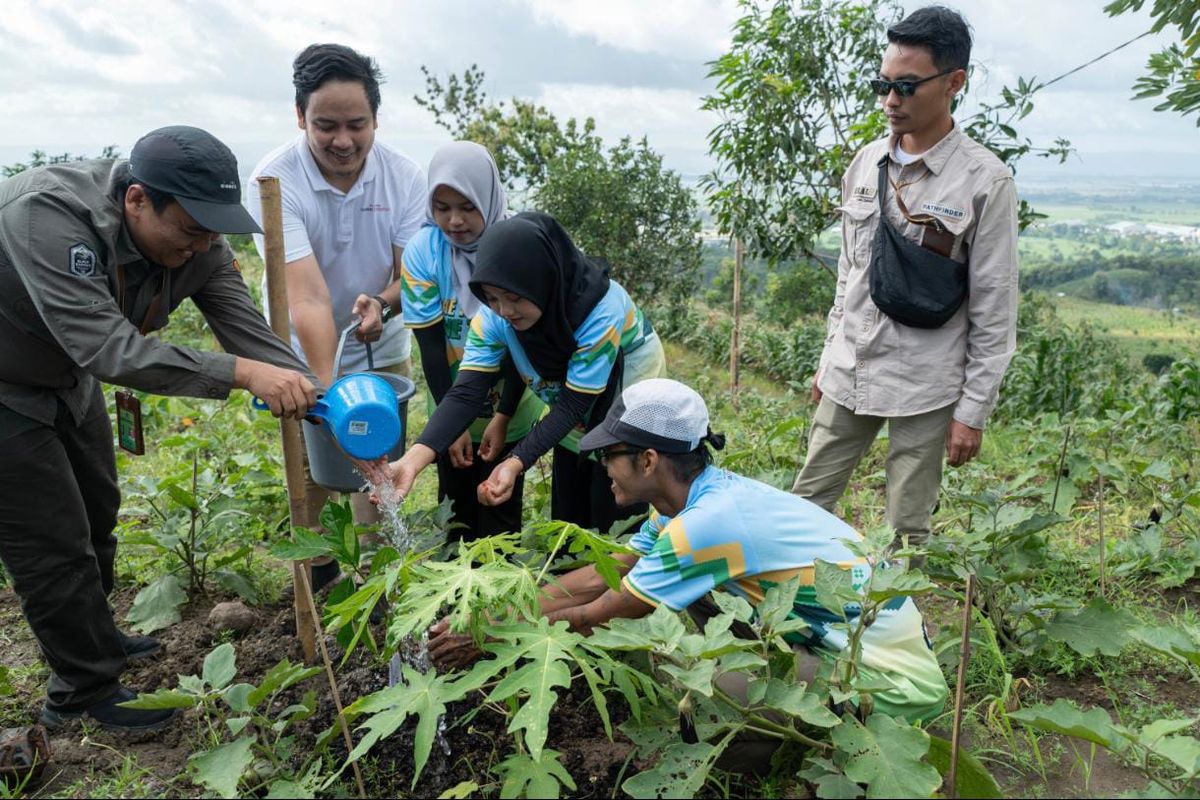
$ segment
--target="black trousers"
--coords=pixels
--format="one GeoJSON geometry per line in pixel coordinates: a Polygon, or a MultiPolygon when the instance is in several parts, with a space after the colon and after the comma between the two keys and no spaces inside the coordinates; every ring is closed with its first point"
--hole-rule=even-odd
{"type": "Polygon", "coordinates": [[[452,500],[453,517],[452,522],[465,527],[453,527],[448,534],[448,541],[464,540],[468,541],[505,532],[520,531],[522,527],[522,511],[524,476],[518,476],[510,500],[498,506],[486,506],[478,502],[477,486],[489,478],[493,469],[508,455],[511,445],[493,462],[484,462],[479,455],[479,443],[473,445],[473,466],[459,469],[452,466],[448,457],[438,458],[437,469],[439,483],[438,496],[440,501],[448,497],[452,500]]]}
{"type": "Polygon", "coordinates": [[[53,673],[48,684],[48,705],[59,710],[77,710],[115,694],[126,660],[106,596],[113,588],[116,539],[112,534],[120,504],[111,426],[101,390],[98,386],[83,423],[78,426],[61,402],[54,426],[46,426],[0,406],[0,558],[9,574],[27,620],[53,673]]]}
{"type": "Polygon", "coordinates": [[[556,445],[553,452],[552,471],[551,513],[553,519],[572,522],[582,527],[596,529],[603,534],[607,533],[615,522],[649,512],[646,502],[618,507],[611,489],[611,482],[604,467],[596,461],[556,445]]]}

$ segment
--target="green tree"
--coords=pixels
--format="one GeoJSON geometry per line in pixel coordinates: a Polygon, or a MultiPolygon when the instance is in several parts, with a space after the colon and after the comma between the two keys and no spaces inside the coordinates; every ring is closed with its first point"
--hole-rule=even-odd
{"type": "Polygon", "coordinates": [[[675,304],[688,298],[698,282],[701,259],[700,227],[695,199],[677,173],[664,167],[661,158],[644,137],[636,142],[627,136],[609,149],[595,132],[594,119],[558,121],[546,108],[514,97],[510,102],[491,102],[483,88],[484,72],[474,64],[460,76],[451,74],[444,82],[424,67],[426,94],[414,99],[456,138],[472,140],[490,149],[515,206],[529,200],[532,206],[556,216],[586,253],[608,260],[614,277],[640,302],[663,301],[675,304]]]}
{"type": "Polygon", "coordinates": [[[665,301],[672,305],[686,301],[697,287],[701,257],[700,225],[695,199],[682,183],[678,174],[663,167],[662,157],[650,148],[645,138],[635,143],[627,136],[606,152],[598,136],[588,135],[569,140],[569,145],[548,163],[545,181],[533,191],[534,205],[559,219],[585,252],[605,258],[610,264],[615,279],[642,301],[665,301]]]}
{"type": "MultiPolygon", "coordinates": [[[[1154,107],[1156,111],[1172,110],[1184,115],[1197,114],[1196,124],[1200,128],[1200,0],[1155,0],[1150,13],[1153,20],[1149,33],[1158,33],[1173,27],[1179,32],[1180,42],[1169,46],[1150,56],[1146,73],[1134,84],[1135,100],[1166,96],[1163,101],[1154,107]]],[[[1104,7],[1110,17],[1140,10],[1146,5],[1145,0],[1115,0],[1104,7]]]]}
{"type": "MultiPolygon", "coordinates": [[[[710,77],[717,79],[717,92],[705,98],[704,108],[716,112],[721,120],[709,135],[710,151],[718,165],[704,180],[719,230],[743,240],[748,253],[774,263],[804,257],[825,265],[832,272],[833,265],[815,251],[815,239],[835,222],[842,176],[858,149],[887,133],[884,116],[865,81],[877,73],[887,26],[902,15],[898,0],[777,0],[765,5],[755,0],[739,0],[743,14],[736,24],[730,50],[711,64],[710,77]]],[[[1033,110],[1032,97],[1047,84],[1021,78],[1016,88],[1003,87],[998,101],[982,103],[978,112],[959,121],[964,131],[990,148],[1009,166],[1026,154],[1066,157],[1070,144],[1062,139],[1042,148],[1019,134],[1012,125],[1033,110]]],[[[1021,203],[1022,228],[1036,217],[1025,203],[1021,203]]]]}

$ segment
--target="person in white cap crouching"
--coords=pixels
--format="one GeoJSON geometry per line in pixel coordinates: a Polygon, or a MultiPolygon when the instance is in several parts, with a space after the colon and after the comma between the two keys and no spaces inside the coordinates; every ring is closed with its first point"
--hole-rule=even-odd
{"type": "MultiPolygon", "coordinates": [[[[822,653],[832,657],[848,644],[845,632],[829,624],[841,619],[817,602],[814,584],[815,562],[821,560],[849,569],[857,587],[870,577],[871,563],[854,553],[845,542],[862,538],[852,527],[816,505],[792,494],[713,466],[711,448],[722,449],[725,437],[710,431],[708,411],[698,392],[670,379],[648,379],[626,389],[599,426],[587,433],[580,442],[581,452],[596,451],[605,466],[618,504],[648,502],[654,510],[629,545],[641,555],[617,556],[629,567],[618,590],[609,589],[592,565],[574,570],[544,586],[540,609],[550,621],[566,620],[572,630],[585,634],[614,618],[641,618],[662,603],[677,611],[687,610],[700,625],[719,612],[709,593],[718,589],[744,597],[753,607],[762,602],[768,588],[799,576],[800,586],[793,604],[793,614],[809,624],[808,630],[788,636],[799,657],[801,680],[811,680],[820,666],[822,653]]],[[[862,638],[862,664],[891,687],[874,695],[874,709],[914,721],[927,720],[941,712],[949,690],[924,631],[922,616],[910,598],[881,610],[862,638]]],[[[443,621],[431,630],[430,654],[438,668],[462,667],[482,655],[468,636],[451,633],[443,621]]],[[[738,742],[721,759],[732,769],[759,771],[768,764],[779,739],[738,742]]],[[[741,673],[726,673],[716,678],[721,688],[734,697],[746,698],[747,676],[741,673]]],[[[847,605],[846,616],[853,620],[859,609],[847,605]]]]}

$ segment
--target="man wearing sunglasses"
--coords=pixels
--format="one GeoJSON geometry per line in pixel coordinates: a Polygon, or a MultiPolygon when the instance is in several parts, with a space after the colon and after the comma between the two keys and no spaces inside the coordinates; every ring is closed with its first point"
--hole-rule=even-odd
{"type": "MultiPolygon", "coordinates": [[[[891,134],[859,151],[843,178],[842,247],[835,300],[828,317],[828,335],[811,393],[817,406],[806,460],[792,491],[832,511],[855,468],[885,422],[888,426],[887,519],[900,536],[917,545],[927,538],[941,480],[943,458],[958,467],[978,455],[985,423],[995,404],[1001,380],[1014,351],[1017,304],[1016,194],[1011,172],[993,153],[963,134],[951,115],[953,101],[966,82],[972,35],[961,15],[942,6],[923,7],[890,28],[878,77],[869,82],[888,119],[891,134]],[[947,320],[923,325],[899,321],[880,308],[872,281],[887,265],[881,257],[886,244],[916,252],[916,261],[956,270],[965,280],[965,293],[946,309],[947,320]]],[[[917,271],[912,292],[919,295],[928,272],[917,271]]]]}

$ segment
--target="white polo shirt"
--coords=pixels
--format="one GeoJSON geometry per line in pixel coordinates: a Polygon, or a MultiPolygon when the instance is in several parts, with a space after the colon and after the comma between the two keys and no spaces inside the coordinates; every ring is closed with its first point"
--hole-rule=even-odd
{"type": "MultiPolygon", "coordinates": [[[[269,153],[255,166],[248,184],[248,208],[260,225],[262,214],[257,177],[278,176],[281,185],[285,256],[287,264],[312,254],[316,258],[331,297],[335,328],[339,333],[355,319],[351,309],[358,294],[376,295],[393,281],[393,245],[402,248],[426,221],[426,180],[422,169],[411,159],[376,140],[368,155],[362,174],[347,193],[335,188],[323,177],[303,135],[269,153]]],[[[398,315],[386,325],[382,338],[372,345],[376,367],[395,364],[410,357],[411,334],[398,315]]],[[[342,374],[367,369],[366,348],[350,335],[342,358],[342,374]]],[[[291,332],[292,346],[298,356],[307,361],[294,327],[291,332]]],[[[253,237],[260,255],[266,254],[262,235],[253,237]]],[[[268,308],[264,273],[263,305],[268,308]]]]}

